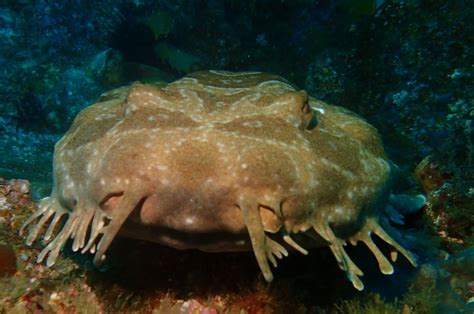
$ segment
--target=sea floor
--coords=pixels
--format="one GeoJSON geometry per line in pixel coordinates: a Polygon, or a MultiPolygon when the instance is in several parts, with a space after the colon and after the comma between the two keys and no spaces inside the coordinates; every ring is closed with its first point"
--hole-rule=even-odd
{"type": "Polygon", "coordinates": [[[18,233],[19,227],[36,206],[30,195],[31,185],[27,180],[0,180],[0,313],[208,313],[426,313],[472,313],[474,309],[474,249],[466,250],[457,257],[444,257],[437,260],[422,260],[420,266],[416,269],[400,258],[395,265],[395,274],[388,276],[381,275],[367,250],[358,246],[348,252],[367,274],[363,278],[367,288],[362,292],[356,291],[345,277],[327,248],[313,249],[308,256],[299,255],[295,252],[280,262],[272,284],[266,284],[251,253],[207,253],[195,251],[180,251],[152,243],[120,238],[115,241],[109,251],[105,265],[98,269],[92,265],[91,257],[65,249],[55,265],[49,268],[34,261],[42,246],[41,242],[28,248],[18,233]]]}

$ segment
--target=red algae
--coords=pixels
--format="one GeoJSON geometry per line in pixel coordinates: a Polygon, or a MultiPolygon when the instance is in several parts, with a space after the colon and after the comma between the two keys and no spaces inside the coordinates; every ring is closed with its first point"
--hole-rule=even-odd
{"type": "Polygon", "coordinates": [[[17,270],[16,256],[15,252],[12,247],[8,245],[0,244],[0,277],[5,277],[12,276],[17,270]]]}

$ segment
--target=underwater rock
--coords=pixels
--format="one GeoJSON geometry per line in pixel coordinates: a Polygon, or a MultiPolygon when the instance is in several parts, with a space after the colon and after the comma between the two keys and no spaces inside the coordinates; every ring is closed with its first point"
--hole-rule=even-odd
{"type": "MultiPolygon", "coordinates": [[[[421,265],[418,273],[413,283],[412,291],[416,292],[425,291],[419,294],[431,297],[437,296],[431,306],[437,313],[471,313],[467,310],[472,307],[474,300],[474,248],[470,248],[459,253],[453,256],[449,256],[445,261],[436,261],[421,265]]],[[[419,300],[419,302],[427,302],[427,300],[419,300]]],[[[416,304],[411,305],[416,309],[416,304]]]]}
{"type": "MultiPolygon", "coordinates": [[[[272,281],[273,275],[269,265],[277,266],[277,260],[287,256],[289,247],[307,256],[308,252],[303,246],[329,246],[340,267],[357,290],[363,290],[362,272],[349,256],[344,247],[347,242],[354,244],[361,240],[374,255],[383,274],[393,274],[393,266],[373,241],[371,234],[375,234],[416,265],[414,256],[390,237],[378,223],[379,215],[388,202],[391,180],[391,169],[376,129],[348,110],[321,102],[296,89],[280,76],[257,72],[204,71],[191,74],[164,87],[137,83],[114,90],[102,96],[99,102],[80,112],[68,133],[56,144],[54,160],[55,185],[51,197],[42,200],[38,210],[27,221],[20,232],[24,234],[29,227],[26,243],[30,246],[45,230],[44,239],[48,244],[38,256],[38,262],[45,260],[49,267],[55,263],[61,249],[69,238],[73,238],[72,250],[95,253],[94,262],[98,265],[103,261],[105,252],[118,233],[130,237],[156,242],[180,249],[196,249],[212,252],[253,250],[266,281],[272,281]],[[53,232],[65,215],[66,221],[57,235],[53,232]]],[[[397,255],[394,250],[391,255],[394,262],[397,255]]]]}
{"type": "Polygon", "coordinates": [[[467,304],[474,303],[474,248],[471,247],[449,258],[443,264],[443,268],[447,272],[443,274],[443,278],[449,278],[449,286],[456,295],[460,299],[467,304]]]}
{"type": "Polygon", "coordinates": [[[202,58],[187,52],[167,43],[159,43],[154,46],[154,51],[158,59],[165,63],[169,64],[172,68],[180,72],[189,73],[189,72],[198,70],[203,62],[202,58]]]}
{"type": "Polygon", "coordinates": [[[472,244],[471,236],[472,232],[474,195],[469,192],[473,189],[466,184],[455,184],[455,175],[442,170],[438,161],[431,156],[428,156],[420,162],[415,171],[416,176],[427,196],[427,202],[424,213],[428,219],[437,235],[441,238],[445,246],[452,251],[468,247],[472,244]]]}
{"type": "Polygon", "coordinates": [[[125,82],[124,78],[123,59],[121,53],[113,49],[109,48],[99,53],[94,57],[89,66],[89,70],[97,82],[102,86],[110,88],[111,87],[115,87],[119,84],[123,84],[125,82]]]}
{"type": "Polygon", "coordinates": [[[13,192],[15,192],[23,194],[28,194],[30,191],[30,185],[29,181],[20,179],[18,180],[11,180],[11,188],[13,192]]]}
{"type": "Polygon", "coordinates": [[[142,19],[142,22],[150,29],[153,34],[154,39],[157,40],[161,37],[165,37],[172,31],[174,24],[174,19],[173,15],[168,12],[164,11],[159,11],[152,15],[142,19]]]}
{"type": "Polygon", "coordinates": [[[158,68],[148,65],[139,63],[131,62],[125,62],[124,65],[124,70],[125,76],[127,81],[136,81],[138,80],[142,82],[155,82],[153,83],[162,82],[168,82],[172,81],[173,76],[170,74],[158,68]]]}
{"type": "Polygon", "coordinates": [[[70,124],[76,114],[89,103],[91,98],[97,97],[103,89],[100,83],[96,81],[89,68],[80,66],[82,67],[70,67],[66,69],[61,73],[57,83],[55,85],[55,91],[54,100],[52,100],[52,105],[50,114],[48,115],[48,119],[53,123],[56,130],[65,130],[70,124]]]}
{"type": "Polygon", "coordinates": [[[0,195],[5,198],[8,203],[12,204],[17,207],[25,205],[31,202],[30,191],[30,182],[27,180],[19,179],[5,180],[0,177],[0,195]]]}
{"type": "Polygon", "coordinates": [[[445,181],[449,179],[449,175],[445,173],[442,173],[432,156],[428,156],[423,159],[417,166],[415,170],[415,174],[418,180],[426,195],[428,195],[442,186],[445,181]]]}

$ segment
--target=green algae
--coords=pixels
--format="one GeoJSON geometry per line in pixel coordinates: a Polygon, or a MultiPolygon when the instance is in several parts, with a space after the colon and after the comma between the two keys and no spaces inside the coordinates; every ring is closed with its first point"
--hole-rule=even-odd
{"type": "Polygon", "coordinates": [[[346,313],[361,314],[388,314],[400,312],[400,308],[394,303],[387,303],[380,295],[376,294],[369,294],[357,299],[349,300],[342,301],[336,304],[332,310],[326,313],[333,313],[342,314],[346,313]]]}

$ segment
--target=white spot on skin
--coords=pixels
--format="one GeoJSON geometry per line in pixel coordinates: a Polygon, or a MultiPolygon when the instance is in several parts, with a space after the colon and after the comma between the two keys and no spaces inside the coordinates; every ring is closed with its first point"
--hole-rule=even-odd
{"type": "Polygon", "coordinates": [[[157,115],[160,119],[165,120],[169,120],[170,116],[167,114],[166,114],[161,113],[157,115]]]}
{"type": "Polygon", "coordinates": [[[244,169],[245,169],[249,166],[245,163],[243,163],[242,165],[241,163],[241,168],[244,169]]]}
{"type": "Polygon", "coordinates": [[[248,121],[241,124],[246,127],[256,128],[259,128],[263,126],[263,123],[260,121],[248,121]]]}
{"type": "Polygon", "coordinates": [[[336,207],[335,209],[335,213],[339,215],[341,215],[345,212],[344,211],[341,207],[336,207]]]}
{"type": "Polygon", "coordinates": [[[86,170],[87,174],[90,174],[92,171],[92,165],[89,161],[89,163],[87,163],[86,170]]]}

